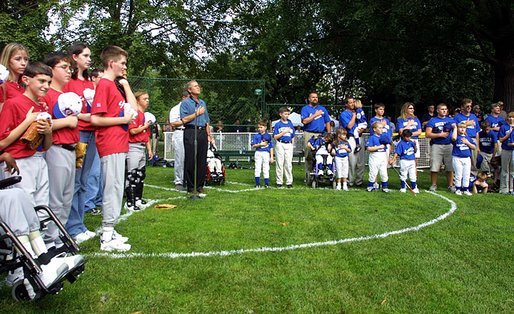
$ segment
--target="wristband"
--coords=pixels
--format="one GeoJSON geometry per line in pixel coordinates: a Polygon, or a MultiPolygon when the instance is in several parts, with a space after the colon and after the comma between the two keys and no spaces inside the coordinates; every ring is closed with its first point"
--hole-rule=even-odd
{"type": "Polygon", "coordinates": [[[182,125],[185,125],[185,123],[182,117],[180,120],[182,123],[182,125]]]}

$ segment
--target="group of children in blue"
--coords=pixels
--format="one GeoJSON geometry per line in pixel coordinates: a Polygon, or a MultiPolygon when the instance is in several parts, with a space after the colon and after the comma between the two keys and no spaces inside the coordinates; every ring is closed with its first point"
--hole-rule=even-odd
{"type": "MultiPolygon", "coordinates": [[[[452,117],[435,115],[426,125],[435,133],[446,134],[446,136],[432,138],[430,144],[452,144],[451,160],[444,162],[447,169],[453,170],[454,176],[453,180],[456,195],[472,195],[471,188],[475,192],[487,191],[487,172],[478,172],[475,176],[471,175],[472,165],[479,168],[484,156],[493,154],[498,140],[498,132],[494,128],[506,125],[502,130],[505,137],[506,130],[511,128],[503,119],[492,116],[480,125],[476,117],[462,114],[452,117]]],[[[389,120],[383,116],[385,106],[381,104],[375,107],[377,115],[369,120],[369,135],[365,146],[369,154],[368,164],[369,172],[367,191],[379,190],[376,176],[380,176],[382,192],[389,192],[387,168],[399,162],[400,192],[406,192],[407,188],[414,193],[419,193],[417,183],[417,159],[419,155],[418,135],[422,133],[422,125],[419,119],[412,114],[406,118],[403,114],[397,121],[396,128],[401,130],[398,140],[393,143],[393,131],[389,120]],[[409,179],[410,185],[406,184],[409,179]]],[[[348,190],[349,154],[358,153],[362,147],[361,138],[355,129],[368,127],[368,123],[361,105],[355,107],[356,118],[353,129],[338,128],[335,132],[328,132],[309,138],[307,146],[315,157],[311,174],[319,176],[337,177],[337,190],[348,190]],[[351,147],[348,136],[355,138],[355,147],[351,147]]],[[[288,117],[290,109],[283,107],[279,109],[280,120],[275,124],[271,137],[266,131],[267,121],[260,121],[258,125],[258,133],[253,136],[252,147],[256,149],[256,157],[255,178],[256,186],[260,188],[260,171],[264,170],[265,187],[269,187],[269,161],[273,162],[273,138],[278,146],[289,146],[277,153],[277,187],[282,187],[282,171],[286,169],[287,186],[292,188],[292,175],[288,173],[292,166],[292,145],[295,140],[295,129],[288,117]],[[263,162],[263,154],[269,157],[263,162]],[[286,152],[290,147],[290,155],[286,152]]],[[[509,144],[513,139],[501,144],[506,149],[511,150],[513,145],[509,144]]],[[[414,104],[406,103],[404,108],[413,110],[414,104]]],[[[341,120],[347,119],[342,112],[341,120]]],[[[327,122],[320,120],[319,125],[327,122]]]]}

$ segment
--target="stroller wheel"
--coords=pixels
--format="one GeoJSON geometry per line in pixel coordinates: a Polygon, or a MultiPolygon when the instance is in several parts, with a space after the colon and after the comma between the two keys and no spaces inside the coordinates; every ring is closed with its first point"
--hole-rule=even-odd
{"type": "MultiPolygon", "coordinates": [[[[39,298],[39,294],[37,294],[33,297],[31,298],[28,293],[24,283],[24,280],[20,280],[14,284],[12,288],[12,296],[14,300],[19,301],[29,301],[34,299],[39,298]]],[[[29,279],[24,279],[27,280],[29,279]]]]}

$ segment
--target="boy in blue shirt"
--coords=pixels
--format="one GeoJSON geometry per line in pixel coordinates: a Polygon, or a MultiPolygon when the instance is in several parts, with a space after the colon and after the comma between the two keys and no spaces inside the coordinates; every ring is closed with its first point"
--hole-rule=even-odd
{"type": "Polygon", "coordinates": [[[267,120],[259,120],[257,127],[258,133],[254,135],[251,143],[253,148],[256,150],[254,155],[255,163],[255,178],[256,188],[260,188],[260,174],[262,169],[263,174],[264,178],[265,188],[269,188],[269,175],[270,163],[274,163],[273,154],[273,145],[271,135],[266,132],[267,126],[267,120]]]}
{"type": "Polygon", "coordinates": [[[406,183],[407,177],[410,179],[412,191],[417,194],[419,190],[416,183],[417,179],[416,158],[415,156],[417,150],[415,142],[411,140],[412,136],[412,131],[408,129],[404,129],[401,134],[402,140],[398,144],[395,149],[395,153],[393,157],[389,163],[392,165],[396,162],[396,158],[400,156],[400,173],[401,187],[400,192],[405,193],[406,191],[406,183]]]}
{"type": "Polygon", "coordinates": [[[293,151],[295,140],[295,127],[289,119],[290,110],[286,107],[281,107],[279,110],[279,115],[281,119],[274,125],[273,138],[277,141],[275,146],[276,160],[276,179],[277,187],[280,188],[283,186],[283,177],[285,173],[287,187],[292,188],[293,181],[292,168],[293,151]]]}
{"type": "Polygon", "coordinates": [[[498,148],[498,139],[497,135],[495,131],[491,130],[490,123],[484,120],[481,124],[482,131],[478,132],[479,144],[479,153],[483,160],[481,164],[480,170],[490,174],[493,170],[490,164],[493,158],[495,158],[498,148]]]}
{"type": "Polygon", "coordinates": [[[387,145],[381,137],[383,130],[383,123],[377,121],[372,124],[372,128],[375,134],[369,136],[367,144],[367,149],[369,153],[369,173],[367,191],[371,193],[374,189],[374,185],[376,181],[377,174],[379,174],[382,182],[382,192],[389,193],[388,184],[388,175],[387,171],[388,159],[387,145]]]}

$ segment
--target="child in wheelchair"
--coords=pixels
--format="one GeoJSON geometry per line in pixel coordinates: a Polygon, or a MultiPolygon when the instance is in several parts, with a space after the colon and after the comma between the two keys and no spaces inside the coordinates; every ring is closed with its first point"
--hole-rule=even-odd
{"type": "MultiPolygon", "coordinates": [[[[8,272],[6,283],[12,287],[12,295],[17,300],[33,300],[48,294],[56,293],[62,289],[62,281],[66,279],[73,283],[84,270],[84,258],[80,255],[73,255],[78,248],[57,218],[47,206],[39,206],[34,209],[29,197],[22,189],[17,188],[1,189],[20,181],[22,177],[14,176],[0,182],[0,273],[8,272]],[[60,250],[48,251],[41,234],[41,227],[46,228],[46,224],[51,221],[56,223],[61,232],[61,238],[64,244],[60,250]],[[40,221],[36,212],[38,210],[46,211],[50,217],[44,221],[40,221]]],[[[9,172],[14,174],[17,170],[16,164],[9,154],[5,153],[0,156],[0,162],[5,161],[9,172]]]]}
{"type": "Polygon", "coordinates": [[[315,163],[312,170],[311,174],[318,178],[323,177],[328,177],[329,179],[333,179],[334,173],[334,154],[333,135],[330,133],[325,133],[317,137],[313,137],[309,140],[307,145],[312,151],[315,156],[315,163]]]}

